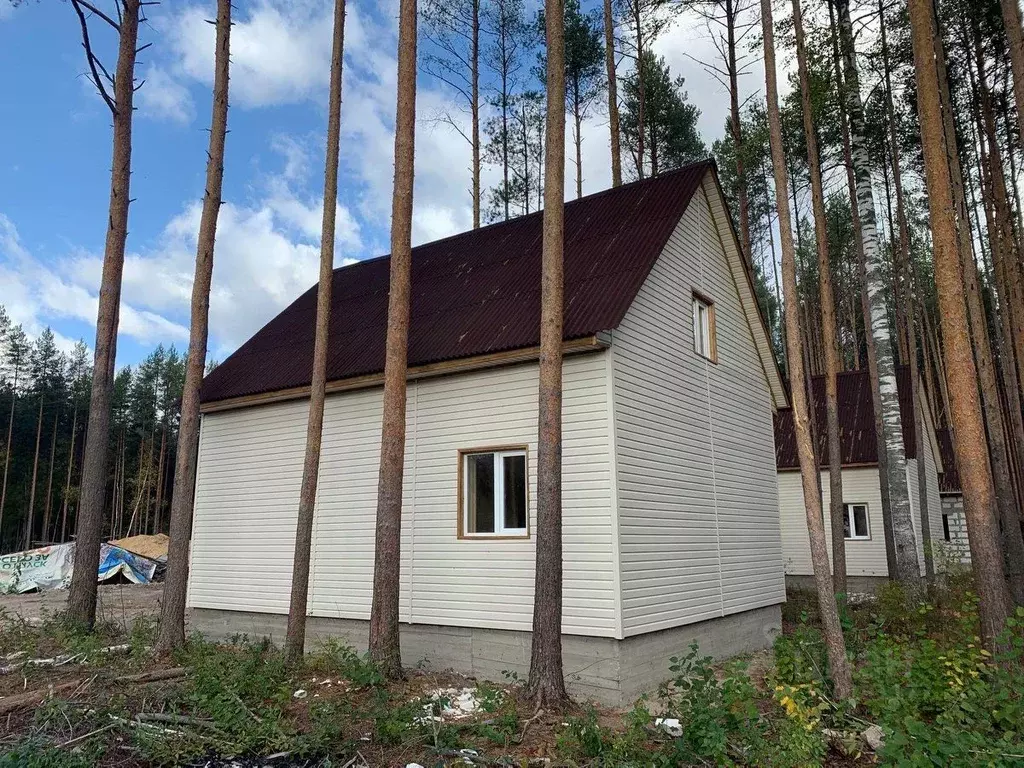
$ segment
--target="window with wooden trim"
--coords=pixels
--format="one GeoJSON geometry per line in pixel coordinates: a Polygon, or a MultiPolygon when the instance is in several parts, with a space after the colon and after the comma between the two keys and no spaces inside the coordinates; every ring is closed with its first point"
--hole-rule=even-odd
{"type": "Polygon", "coordinates": [[[844,535],[846,540],[867,540],[871,538],[869,525],[868,508],[867,504],[844,504],[844,535]]]}
{"type": "Polygon", "coordinates": [[[524,446],[495,449],[460,451],[460,491],[459,536],[471,538],[528,538],[527,452],[524,446]]]}
{"type": "Polygon", "coordinates": [[[692,298],[694,338],[694,348],[697,353],[713,362],[717,362],[715,315],[715,306],[711,300],[695,292],[692,298]]]}

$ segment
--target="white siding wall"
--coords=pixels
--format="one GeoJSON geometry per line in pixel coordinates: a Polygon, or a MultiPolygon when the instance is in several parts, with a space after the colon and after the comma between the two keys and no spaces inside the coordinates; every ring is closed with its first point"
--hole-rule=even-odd
{"type": "Polygon", "coordinates": [[[615,335],[612,347],[623,619],[624,634],[629,635],[676,626],[784,601],[770,390],[730,267],[704,195],[698,192],[615,335]],[[695,354],[690,297],[695,288],[716,302],[718,365],[695,354]]]}
{"type": "MultiPolygon", "coordinates": [[[[457,539],[457,450],[511,444],[528,444],[532,527],[535,523],[537,384],[537,364],[526,364],[409,383],[402,570],[401,619],[409,622],[526,630],[531,629],[535,539],[496,541],[457,539]]],[[[282,613],[287,608],[307,408],[306,400],[204,415],[197,489],[189,602],[191,606],[282,613]]],[[[565,565],[563,630],[570,633],[605,636],[618,635],[612,505],[613,484],[609,424],[607,352],[565,358],[564,445],[564,531],[565,565]]],[[[327,398],[315,527],[310,615],[366,619],[370,610],[381,411],[381,389],[336,394],[327,398]]]]}
{"type": "MultiPolygon", "coordinates": [[[[851,576],[888,576],[886,557],[878,471],[876,467],[846,468],[842,471],[844,504],[868,504],[870,540],[846,540],[847,574],[851,576]]],[[[797,575],[811,575],[812,568],[800,471],[783,471],[778,473],[778,483],[784,557],[786,573],[797,575]]],[[[933,542],[940,543],[942,539],[941,503],[939,498],[936,467],[930,450],[927,454],[929,514],[933,542]]],[[[907,473],[910,491],[913,520],[922,575],[924,571],[923,549],[917,489],[917,459],[907,461],[907,473]]],[[[824,522],[831,561],[830,496],[828,471],[822,471],[821,478],[824,522]]]]}

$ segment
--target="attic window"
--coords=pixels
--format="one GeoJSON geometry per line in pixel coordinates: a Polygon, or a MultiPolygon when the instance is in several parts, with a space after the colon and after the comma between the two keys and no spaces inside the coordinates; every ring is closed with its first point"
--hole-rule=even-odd
{"type": "Polygon", "coordinates": [[[527,453],[524,446],[460,452],[460,495],[459,538],[528,538],[527,473],[527,453]]]}
{"type": "Polygon", "coordinates": [[[866,540],[870,539],[870,533],[868,515],[868,508],[866,504],[844,504],[844,535],[847,540],[866,540]]]}
{"type": "Polygon", "coordinates": [[[706,297],[694,291],[692,299],[693,311],[694,347],[696,352],[712,362],[717,363],[715,310],[714,303],[706,297]]]}

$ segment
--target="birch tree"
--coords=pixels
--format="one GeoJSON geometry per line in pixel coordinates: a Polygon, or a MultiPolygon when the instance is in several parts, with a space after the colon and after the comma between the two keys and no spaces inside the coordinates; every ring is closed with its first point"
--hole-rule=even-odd
{"type": "Polygon", "coordinates": [[[411,242],[414,164],[417,22],[416,0],[401,0],[399,13],[398,78],[395,141],[395,163],[391,231],[390,280],[385,360],[382,433],[377,502],[374,571],[369,640],[370,657],[388,678],[397,678],[402,673],[399,636],[400,553],[406,422],[406,384],[411,284],[411,242]]]}
{"type": "MultiPolygon", "coordinates": [[[[187,358],[170,514],[168,565],[163,593],[159,634],[156,645],[158,652],[167,652],[181,645],[185,639],[184,619],[194,505],[193,490],[196,476],[200,421],[199,396],[207,355],[209,306],[218,216],[221,205],[228,110],[231,13],[231,0],[218,0],[217,7],[213,99],[205,191],[197,241],[197,252],[192,290],[189,350],[187,358]]],[[[160,459],[162,469],[164,448],[162,442],[160,459]]]]}
{"type": "Polygon", "coordinates": [[[80,23],[85,51],[93,82],[113,116],[113,152],[108,223],[99,296],[91,394],[83,466],[79,512],[77,518],[75,564],[68,600],[68,615],[71,620],[91,629],[95,621],[98,566],[103,529],[112,397],[120,299],[130,200],[133,101],[136,88],[134,74],[138,51],[137,44],[142,0],[118,0],[117,21],[105,15],[100,16],[101,22],[114,28],[119,38],[117,62],[113,77],[107,82],[99,73],[99,60],[93,52],[86,13],[80,0],[70,0],[80,23]]]}
{"type": "Polygon", "coordinates": [[[829,666],[837,699],[848,699],[851,693],[851,675],[835,597],[830,578],[828,555],[821,505],[819,470],[815,460],[810,427],[810,417],[802,359],[795,252],[787,191],[788,187],[787,168],[784,152],[777,82],[771,0],[761,0],[761,8],[770,146],[775,183],[775,197],[779,215],[778,225],[782,252],[782,278],[784,297],[784,316],[788,369],[793,405],[793,415],[813,570],[829,666]]]}
{"type": "Polygon", "coordinates": [[[977,386],[977,373],[971,347],[962,271],[957,251],[956,223],[947,155],[957,149],[945,146],[934,46],[934,8],[932,0],[908,0],[926,183],[928,194],[940,322],[945,353],[945,373],[949,383],[950,415],[956,439],[955,453],[962,486],[966,522],[978,596],[982,640],[991,653],[1012,606],[1004,578],[998,526],[994,513],[995,502],[986,446],[986,438],[977,386]]]}
{"type": "Polygon", "coordinates": [[[562,545],[562,363],[564,277],[563,250],[564,228],[565,80],[564,58],[565,52],[563,0],[545,0],[547,61],[547,104],[542,252],[538,427],[537,504],[537,535],[532,640],[529,691],[537,709],[561,710],[569,703],[564,680],[561,637],[563,584],[562,545]]]}
{"type": "Polygon", "coordinates": [[[889,503],[896,563],[896,577],[904,583],[913,584],[920,579],[920,568],[911,511],[893,345],[885,299],[883,261],[878,241],[871,173],[871,160],[865,136],[864,118],[848,0],[836,0],[845,82],[844,95],[851,137],[851,158],[856,184],[857,201],[865,268],[865,285],[869,314],[869,332],[874,342],[888,480],[889,503]]]}

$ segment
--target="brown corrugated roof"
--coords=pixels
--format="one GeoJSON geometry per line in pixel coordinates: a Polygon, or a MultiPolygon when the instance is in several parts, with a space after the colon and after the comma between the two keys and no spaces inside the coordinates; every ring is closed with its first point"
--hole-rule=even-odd
{"type": "MultiPolygon", "coordinates": [[[[841,372],[837,378],[837,396],[839,412],[841,453],[843,466],[877,464],[877,445],[869,374],[867,370],[841,372]]],[[[791,407],[778,410],[774,419],[777,468],[781,470],[799,468],[791,407]]],[[[905,365],[897,369],[897,381],[906,458],[915,458],[915,427],[910,399],[909,370],[905,365]]],[[[818,434],[822,467],[827,467],[828,461],[825,403],[825,376],[815,376],[812,380],[814,391],[816,423],[818,434]]]]}
{"type": "MultiPolygon", "coordinates": [[[[414,366],[539,345],[542,213],[538,212],[413,248],[411,313],[408,364],[414,366]]],[[[617,328],[687,206],[714,163],[704,161],[649,179],[591,195],[565,204],[565,302],[564,339],[570,340],[617,328]]],[[[203,403],[305,386],[310,384],[316,304],[315,284],[205,377],[200,395],[203,403]]],[[[329,382],[383,371],[388,299],[389,257],[381,257],[334,270],[327,374],[329,382]]]]}
{"type": "Polygon", "coordinates": [[[943,471],[939,473],[939,488],[941,494],[961,494],[961,488],[951,434],[948,428],[943,427],[936,430],[936,435],[943,471]]]}

